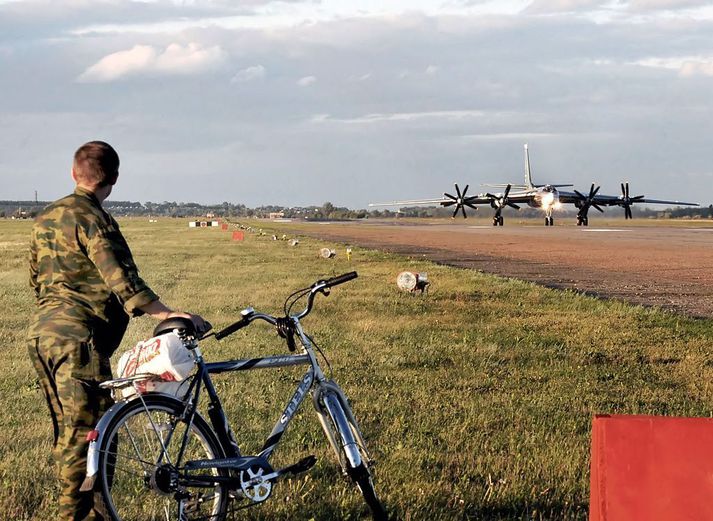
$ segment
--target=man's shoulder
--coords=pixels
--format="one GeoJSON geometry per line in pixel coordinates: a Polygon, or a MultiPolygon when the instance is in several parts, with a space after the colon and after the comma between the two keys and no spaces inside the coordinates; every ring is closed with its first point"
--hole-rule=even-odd
{"type": "Polygon", "coordinates": [[[95,207],[90,200],[75,193],[73,193],[59,199],[49,204],[40,212],[35,220],[36,225],[43,226],[54,226],[61,223],[66,224],[70,223],[76,224],[84,220],[94,220],[102,217],[101,210],[95,207]]]}

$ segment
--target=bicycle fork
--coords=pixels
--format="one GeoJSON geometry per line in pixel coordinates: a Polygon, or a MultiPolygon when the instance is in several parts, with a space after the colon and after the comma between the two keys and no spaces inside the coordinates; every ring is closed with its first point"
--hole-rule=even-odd
{"type": "Polygon", "coordinates": [[[362,463],[366,466],[370,465],[371,461],[363,461],[362,452],[369,459],[366,445],[346,397],[336,383],[330,381],[322,384],[312,393],[314,406],[325,434],[341,465],[344,472],[348,474],[350,469],[357,469],[362,463]],[[345,462],[342,454],[347,457],[345,462]]]}

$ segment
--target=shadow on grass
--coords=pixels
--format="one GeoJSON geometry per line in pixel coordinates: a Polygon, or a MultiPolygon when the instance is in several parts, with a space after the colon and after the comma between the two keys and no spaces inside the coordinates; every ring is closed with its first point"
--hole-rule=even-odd
{"type": "Polygon", "coordinates": [[[560,520],[586,520],[588,516],[588,504],[584,503],[551,502],[539,503],[492,505],[469,509],[463,512],[462,517],[453,517],[448,519],[493,521],[500,520],[535,520],[539,521],[560,520]]]}

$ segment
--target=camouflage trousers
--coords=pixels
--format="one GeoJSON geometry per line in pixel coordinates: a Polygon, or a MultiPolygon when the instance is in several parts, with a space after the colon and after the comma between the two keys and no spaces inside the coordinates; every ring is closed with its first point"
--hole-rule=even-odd
{"type": "Polygon", "coordinates": [[[94,511],[94,492],[79,492],[85,476],[88,445],[86,438],[89,431],[93,429],[102,414],[112,403],[110,393],[99,388],[99,382],[112,378],[109,359],[96,352],[91,343],[47,334],[38,338],[32,338],[28,347],[30,357],[39,377],[39,382],[48,404],[54,428],[54,444],[53,455],[57,463],[60,486],[59,511],[59,520],[66,521],[105,520],[100,514],[94,511]]]}

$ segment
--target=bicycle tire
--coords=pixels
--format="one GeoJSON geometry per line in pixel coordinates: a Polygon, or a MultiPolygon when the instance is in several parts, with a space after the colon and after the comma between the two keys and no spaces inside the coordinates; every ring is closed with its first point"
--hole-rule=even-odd
{"type": "Polygon", "coordinates": [[[322,398],[325,404],[325,410],[330,420],[329,424],[323,424],[327,428],[333,429],[336,441],[338,442],[337,455],[340,464],[347,475],[360,491],[375,521],[386,521],[388,517],[387,511],[376,493],[371,472],[368,466],[366,450],[355,440],[355,431],[357,427],[350,422],[343,408],[341,400],[337,394],[328,391],[322,398]],[[359,462],[355,464],[353,455],[348,454],[347,447],[356,447],[359,453],[359,462]]]}
{"type": "Polygon", "coordinates": [[[361,492],[364,499],[371,511],[374,521],[388,521],[388,514],[383,504],[378,497],[375,490],[371,473],[366,464],[362,464],[361,468],[354,469],[353,473],[354,477],[352,478],[361,492]]]}
{"type": "MultiPolygon", "coordinates": [[[[113,521],[143,521],[151,519],[191,521],[221,521],[225,519],[228,500],[228,490],[223,486],[182,488],[185,497],[180,502],[168,483],[165,463],[156,465],[164,460],[166,452],[177,470],[181,471],[181,462],[172,461],[177,455],[187,429],[187,424],[181,418],[184,405],[176,399],[163,395],[149,393],[120,409],[108,425],[99,448],[99,470],[96,487],[95,509],[113,521]],[[183,507],[179,516],[179,505],[183,507]]],[[[196,414],[191,425],[182,460],[221,458],[223,451],[212,429],[200,415],[196,414]]],[[[212,473],[226,475],[226,471],[213,469],[212,473]]],[[[177,482],[181,486],[181,477],[177,482]]]]}

